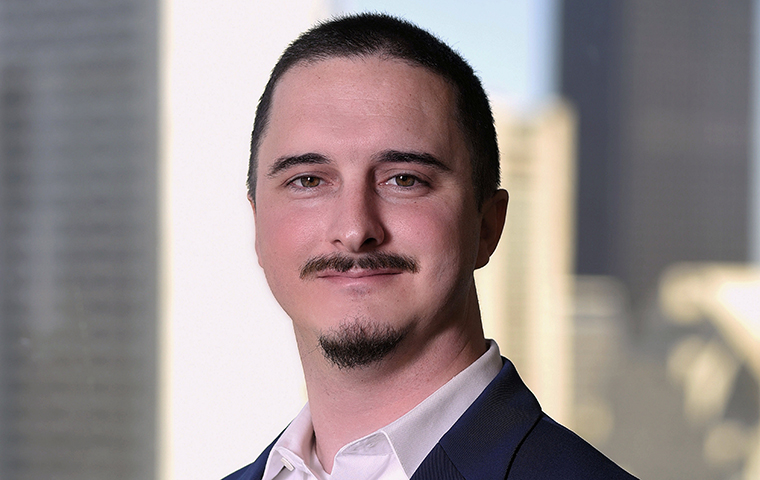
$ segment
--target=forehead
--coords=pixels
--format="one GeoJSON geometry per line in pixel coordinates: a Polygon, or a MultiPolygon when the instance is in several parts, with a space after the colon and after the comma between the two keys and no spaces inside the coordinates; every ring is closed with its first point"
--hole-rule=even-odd
{"type": "Polygon", "coordinates": [[[399,59],[374,55],[358,57],[332,57],[320,60],[302,62],[293,66],[280,79],[274,93],[274,100],[293,101],[292,94],[307,101],[311,93],[316,97],[321,97],[326,90],[336,89],[342,93],[341,99],[347,100],[353,96],[370,99],[375,98],[388,102],[395,95],[400,102],[412,100],[404,97],[409,93],[422,94],[419,100],[423,102],[436,98],[448,108],[453,105],[454,90],[443,77],[424,67],[399,59]]]}
{"type": "Polygon", "coordinates": [[[383,146],[401,149],[420,147],[443,149],[459,147],[463,140],[457,121],[455,91],[443,77],[423,67],[413,65],[401,60],[372,56],[357,58],[332,58],[294,66],[282,76],[274,90],[267,130],[262,140],[259,158],[262,163],[284,154],[306,153],[316,148],[361,143],[368,147],[374,142],[396,144],[383,146]],[[273,148],[293,151],[272,151],[273,148]]]}

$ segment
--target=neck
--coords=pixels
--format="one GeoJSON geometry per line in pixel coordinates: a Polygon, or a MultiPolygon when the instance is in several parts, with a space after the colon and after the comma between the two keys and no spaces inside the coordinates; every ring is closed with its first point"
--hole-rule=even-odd
{"type": "Polygon", "coordinates": [[[414,330],[384,359],[368,366],[340,370],[324,358],[318,348],[307,344],[296,334],[301,353],[316,441],[317,456],[326,472],[331,473],[335,455],[342,446],[388,425],[408,412],[481,356],[487,350],[476,300],[467,308],[466,321],[454,322],[432,338],[414,330]]]}

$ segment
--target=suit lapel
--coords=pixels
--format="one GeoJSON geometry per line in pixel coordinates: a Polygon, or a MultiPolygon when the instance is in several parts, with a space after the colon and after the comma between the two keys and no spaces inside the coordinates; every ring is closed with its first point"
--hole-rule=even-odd
{"type": "MultiPolygon", "coordinates": [[[[542,415],[540,406],[535,398],[523,383],[509,360],[503,359],[505,365],[497,376],[437,444],[412,476],[411,480],[498,480],[505,479],[512,461],[520,444],[542,415]]],[[[258,480],[262,478],[267,459],[276,439],[254,463],[225,478],[224,480],[258,480]]]]}
{"type": "Polygon", "coordinates": [[[410,480],[465,480],[451,461],[441,445],[437,444],[418,468],[412,476],[410,480]]]}
{"type": "Polygon", "coordinates": [[[523,383],[509,360],[504,359],[504,366],[498,375],[445,435],[425,459],[410,480],[492,480],[505,478],[518,447],[542,415],[540,406],[535,398],[523,383]]]}
{"type": "Polygon", "coordinates": [[[233,473],[222,479],[223,480],[261,480],[263,475],[268,458],[273,447],[279,437],[279,435],[260,455],[255,462],[233,473]]]}

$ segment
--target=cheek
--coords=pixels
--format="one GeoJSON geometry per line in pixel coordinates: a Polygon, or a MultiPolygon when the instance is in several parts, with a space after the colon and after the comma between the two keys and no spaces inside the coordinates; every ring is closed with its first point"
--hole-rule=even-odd
{"type": "Polygon", "coordinates": [[[297,305],[297,299],[304,295],[303,284],[299,277],[300,268],[309,254],[305,247],[316,242],[308,240],[309,229],[302,226],[308,225],[291,216],[274,214],[270,211],[268,216],[257,219],[256,228],[257,253],[269,287],[273,295],[289,315],[297,315],[297,310],[293,311],[293,305],[297,305]]]}
{"type": "Polygon", "coordinates": [[[473,233],[475,226],[474,220],[475,214],[466,214],[459,205],[453,204],[445,205],[440,204],[431,208],[417,210],[414,214],[405,215],[408,220],[398,229],[403,232],[403,239],[399,241],[409,246],[413,245],[421,259],[428,258],[426,267],[435,269],[437,277],[451,275],[452,270],[458,271],[474,267],[475,258],[477,249],[477,235],[473,233]]]}
{"type": "Polygon", "coordinates": [[[256,220],[256,245],[259,261],[268,278],[272,275],[292,274],[293,267],[303,260],[303,251],[311,244],[315,244],[313,236],[316,229],[309,223],[308,219],[282,211],[269,209],[266,215],[259,215],[256,220]]]}

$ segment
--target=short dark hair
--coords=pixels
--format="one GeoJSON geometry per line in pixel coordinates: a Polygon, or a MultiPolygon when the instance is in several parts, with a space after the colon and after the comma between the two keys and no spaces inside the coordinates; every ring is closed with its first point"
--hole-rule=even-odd
{"type": "Polygon", "coordinates": [[[402,60],[414,65],[422,66],[441,76],[454,87],[457,99],[458,120],[468,146],[472,167],[472,177],[476,200],[479,206],[496,192],[500,182],[499,155],[492,113],[488,99],[480,81],[470,65],[450,47],[430,33],[407,21],[384,14],[365,13],[341,17],[320,24],[304,33],[288,46],[273,69],[257,108],[251,143],[251,152],[247,182],[249,197],[255,199],[258,152],[269,118],[274,90],[281,77],[295,65],[334,58],[367,57],[372,55],[402,60]]]}

